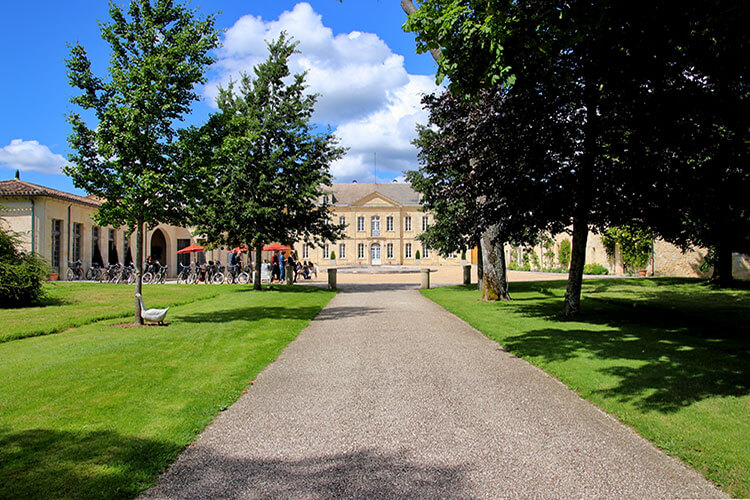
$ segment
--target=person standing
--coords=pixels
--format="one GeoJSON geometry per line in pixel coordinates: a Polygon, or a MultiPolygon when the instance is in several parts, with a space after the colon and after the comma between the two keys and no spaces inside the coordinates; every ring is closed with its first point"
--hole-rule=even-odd
{"type": "Polygon", "coordinates": [[[287,264],[290,268],[292,273],[292,281],[296,283],[296,262],[294,258],[293,252],[292,251],[287,259],[287,264]]]}
{"type": "Polygon", "coordinates": [[[272,257],[272,267],[271,282],[278,280],[280,276],[279,261],[279,252],[275,251],[272,257]]]}
{"type": "Polygon", "coordinates": [[[286,270],[285,267],[286,261],[285,257],[284,252],[281,252],[279,257],[280,271],[280,282],[284,282],[286,274],[286,270]]]}

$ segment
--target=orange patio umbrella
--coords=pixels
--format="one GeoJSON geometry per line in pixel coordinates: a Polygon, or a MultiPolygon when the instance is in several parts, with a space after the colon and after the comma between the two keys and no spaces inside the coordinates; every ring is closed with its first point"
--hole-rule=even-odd
{"type": "Polygon", "coordinates": [[[193,244],[189,245],[189,246],[177,251],[178,254],[183,254],[197,252],[204,251],[204,247],[199,245],[193,244]]]}
{"type": "Polygon", "coordinates": [[[291,250],[291,247],[283,245],[276,243],[269,245],[263,247],[263,251],[277,251],[275,250],[284,251],[291,250]]]}

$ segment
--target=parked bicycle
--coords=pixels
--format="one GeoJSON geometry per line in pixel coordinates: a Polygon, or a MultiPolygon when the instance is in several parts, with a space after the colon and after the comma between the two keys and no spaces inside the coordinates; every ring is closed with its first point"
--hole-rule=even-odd
{"type": "Polygon", "coordinates": [[[143,273],[142,282],[143,284],[156,283],[160,283],[162,284],[166,282],[167,266],[161,266],[158,260],[143,267],[147,270],[143,273]]]}
{"type": "Polygon", "coordinates": [[[226,282],[232,284],[247,284],[249,280],[249,274],[246,268],[243,272],[241,264],[237,264],[228,266],[228,273],[226,276],[226,282]]]}
{"type": "Polygon", "coordinates": [[[66,275],[67,281],[75,281],[84,279],[84,275],[82,263],[81,263],[80,259],[73,262],[68,261],[68,270],[66,275]]]}
{"type": "Polygon", "coordinates": [[[100,274],[103,270],[100,264],[94,263],[86,272],[86,280],[93,281],[100,281],[100,274]]]}
{"type": "Polygon", "coordinates": [[[118,284],[122,283],[133,284],[135,281],[135,267],[132,262],[126,266],[122,266],[118,275],[115,282],[118,284]]]}
{"type": "Polygon", "coordinates": [[[178,264],[179,270],[177,276],[177,283],[180,284],[188,283],[188,279],[191,273],[191,265],[185,265],[181,263],[178,264]]]}

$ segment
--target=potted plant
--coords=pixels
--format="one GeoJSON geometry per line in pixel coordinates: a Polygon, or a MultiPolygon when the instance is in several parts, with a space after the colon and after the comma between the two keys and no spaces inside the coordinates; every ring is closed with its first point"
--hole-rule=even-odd
{"type": "Polygon", "coordinates": [[[419,250],[417,250],[415,254],[415,263],[416,265],[420,265],[421,261],[421,255],[419,250]]]}
{"type": "Polygon", "coordinates": [[[50,272],[48,275],[48,281],[57,281],[58,279],[58,273],[54,272],[50,272]]]}

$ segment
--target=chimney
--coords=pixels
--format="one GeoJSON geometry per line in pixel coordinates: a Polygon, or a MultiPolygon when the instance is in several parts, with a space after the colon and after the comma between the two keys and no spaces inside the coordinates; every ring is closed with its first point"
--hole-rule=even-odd
{"type": "Polygon", "coordinates": [[[20,172],[18,168],[15,173],[15,179],[21,180],[20,179],[20,172]]]}

